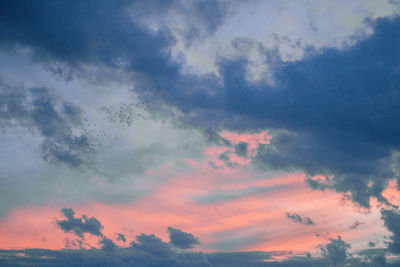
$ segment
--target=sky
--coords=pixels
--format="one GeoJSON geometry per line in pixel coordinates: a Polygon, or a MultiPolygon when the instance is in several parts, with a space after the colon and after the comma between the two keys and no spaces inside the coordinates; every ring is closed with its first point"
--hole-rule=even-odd
{"type": "Polygon", "coordinates": [[[395,0],[316,1],[234,0],[67,1],[59,0],[15,1],[0,2],[0,265],[97,266],[396,266],[400,261],[400,128],[397,122],[400,114],[400,2],[395,0]]]}

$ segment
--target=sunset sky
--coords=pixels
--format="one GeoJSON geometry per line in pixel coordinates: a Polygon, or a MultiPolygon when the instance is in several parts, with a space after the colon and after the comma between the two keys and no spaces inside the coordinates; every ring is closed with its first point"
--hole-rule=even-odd
{"type": "Polygon", "coordinates": [[[314,1],[236,0],[154,0],[149,1],[57,0],[21,1],[0,1],[0,266],[31,264],[54,264],[108,266],[358,266],[399,266],[400,256],[400,2],[395,0],[314,1]],[[95,262],[100,257],[108,261],[95,262]]]}

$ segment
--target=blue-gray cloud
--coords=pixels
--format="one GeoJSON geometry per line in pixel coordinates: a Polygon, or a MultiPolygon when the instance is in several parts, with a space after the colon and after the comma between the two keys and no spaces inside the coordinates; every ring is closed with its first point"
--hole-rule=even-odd
{"type": "Polygon", "coordinates": [[[398,266],[399,261],[395,259],[387,262],[384,253],[381,249],[368,249],[359,253],[360,257],[350,257],[347,244],[339,238],[337,239],[331,239],[329,243],[323,246],[323,257],[314,258],[309,255],[305,256],[300,256],[290,251],[256,252],[228,252],[204,253],[171,251],[167,254],[162,255],[149,253],[145,250],[133,247],[125,248],[116,248],[112,252],[101,249],[94,249],[86,250],[82,249],[68,250],[27,249],[23,250],[0,250],[0,263],[3,266],[25,266],[29,265],[40,266],[119,266],[149,267],[152,266],[181,267],[185,266],[206,267],[239,266],[237,267],[258,266],[306,267],[345,266],[358,266],[373,267],[384,266],[393,267],[398,266]],[[283,256],[287,256],[286,260],[277,260],[283,256]]]}
{"type": "Polygon", "coordinates": [[[151,33],[130,18],[128,8],[131,1],[120,1],[113,3],[106,1],[86,1],[82,3],[78,1],[42,1],[38,3],[27,1],[15,1],[11,2],[2,2],[0,10],[0,42],[2,46],[13,47],[17,45],[28,46],[34,50],[36,57],[40,60],[49,62],[54,60],[68,63],[73,67],[77,67],[81,64],[99,64],[117,68],[122,60],[128,59],[127,69],[142,71],[157,76],[157,73],[170,73],[169,67],[174,68],[167,62],[169,58],[167,51],[161,51],[174,42],[174,38],[166,31],[151,33]]]}
{"type": "Polygon", "coordinates": [[[244,142],[239,142],[239,143],[234,145],[234,147],[236,155],[243,157],[246,157],[248,153],[248,143],[244,142]]]}
{"type": "Polygon", "coordinates": [[[167,231],[169,235],[170,242],[169,243],[173,246],[181,249],[185,249],[194,248],[194,246],[200,244],[199,239],[192,234],[190,233],[183,232],[182,230],[174,228],[170,226],[171,227],[168,227],[167,231]]]}
{"type": "MultiPolygon", "coordinates": [[[[0,250],[0,266],[24,266],[28,265],[43,266],[165,266],[271,266],[362,266],[370,267],[383,266],[397,266],[399,259],[394,257],[390,263],[386,263],[386,249],[368,249],[357,253],[359,257],[353,257],[348,251],[350,247],[339,235],[337,239],[331,238],[327,244],[319,246],[323,256],[314,258],[309,254],[303,257],[291,251],[254,252],[202,253],[184,251],[175,248],[187,249],[198,243],[198,239],[193,235],[171,227],[167,228],[170,235],[170,242],[166,243],[153,234],[141,234],[136,237],[136,241],[131,242],[129,247],[119,247],[110,239],[101,234],[102,227],[100,222],[93,217],[89,219],[85,216],[81,218],[74,218],[75,212],[71,209],[65,208],[61,210],[67,220],[58,222],[61,228],[66,232],[73,231],[81,238],[85,232],[102,237],[99,241],[100,249],[93,248],[87,249],[83,248],[84,239],[76,240],[78,244],[63,250],[30,249],[18,250],[0,250]],[[275,259],[283,256],[287,257],[285,260],[275,259]]],[[[396,219],[392,221],[392,215],[383,211],[382,215],[391,222],[386,225],[390,231],[398,231],[392,226],[396,224],[396,219]]]]}
{"type": "Polygon", "coordinates": [[[192,45],[196,41],[198,41],[208,37],[214,33],[222,24],[228,14],[228,8],[233,6],[235,1],[230,1],[229,5],[224,1],[212,0],[190,1],[181,1],[177,0],[167,1],[154,0],[152,1],[132,1],[132,12],[136,20],[140,21],[150,17],[159,24],[168,23],[171,17],[176,19],[178,17],[186,23],[177,25],[173,24],[168,26],[172,27],[176,27],[184,39],[185,45],[188,46],[192,45]]]}
{"type": "MultiPolygon", "coordinates": [[[[64,220],[57,220],[58,226],[66,233],[71,232],[75,233],[79,237],[83,238],[85,233],[88,233],[97,236],[103,236],[102,231],[103,227],[100,221],[93,217],[89,217],[85,215],[75,218],[75,213],[73,209],[67,208],[63,208],[61,211],[66,219],[64,220]]],[[[109,245],[109,241],[104,241],[105,243],[104,245],[108,247],[109,245]]]]}
{"type": "Polygon", "coordinates": [[[325,246],[321,247],[321,250],[323,254],[323,256],[327,261],[328,264],[332,266],[341,266],[345,265],[347,257],[349,256],[348,250],[351,246],[344,241],[343,241],[339,235],[337,239],[331,238],[329,243],[325,246]]]}
{"type": "Polygon", "coordinates": [[[6,131],[11,128],[22,127],[37,133],[44,138],[40,146],[44,160],[54,163],[62,163],[72,167],[78,167],[90,162],[90,158],[96,153],[97,140],[84,129],[83,116],[81,108],[68,101],[64,100],[56,91],[46,88],[33,88],[27,89],[11,86],[4,83],[0,83],[0,128],[6,131]]]}
{"type": "Polygon", "coordinates": [[[234,153],[233,152],[228,150],[219,155],[219,159],[224,163],[226,167],[231,168],[236,168],[240,165],[235,162],[232,162],[230,158],[230,154],[234,153]]]}
{"type": "Polygon", "coordinates": [[[390,238],[391,240],[388,247],[391,252],[398,254],[400,254],[400,212],[395,210],[382,210],[381,213],[383,221],[385,226],[392,234],[390,238]]]}
{"type": "Polygon", "coordinates": [[[101,246],[101,248],[105,251],[109,252],[113,252],[117,249],[117,245],[110,239],[106,237],[103,237],[101,241],[99,242],[101,246]]]}
{"type": "Polygon", "coordinates": [[[303,224],[306,225],[315,225],[315,223],[308,217],[303,217],[296,213],[292,213],[288,212],[286,213],[286,217],[297,223],[303,224]]]}
{"type": "Polygon", "coordinates": [[[392,153],[399,150],[399,141],[396,137],[399,127],[394,121],[400,112],[399,100],[400,80],[398,74],[400,59],[397,52],[400,19],[381,19],[374,22],[374,34],[351,46],[342,48],[327,48],[320,51],[311,50],[304,59],[295,62],[281,63],[275,74],[277,79],[274,87],[263,84],[252,84],[246,81],[243,75],[245,62],[224,62],[226,84],[232,85],[228,95],[230,110],[244,114],[272,128],[284,129],[284,131],[276,131],[269,145],[260,146],[255,162],[258,166],[270,169],[300,170],[312,175],[320,174],[334,177],[329,187],[341,192],[350,192],[353,200],[365,207],[369,207],[369,198],[374,195],[381,201],[386,201],[381,194],[389,179],[396,178],[395,169],[400,161],[392,153]],[[243,106],[243,102],[252,104],[243,106]]]}
{"type": "Polygon", "coordinates": [[[126,242],[126,238],[124,234],[119,233],[115,234],[117,235],[117,240],[120,241],[124,242],[125,243],[126,242]]]}
{"type": "Polygon", "coordinates": [[[134,241],[131,242],[131,246],[134,248],[145,251],[148,253],[162,257],[168,257],[171,253],[172,255],[172,250],[171,246],[167,243],[164,242],[159,238],[153,234],[148,235],[144,234],[141,234],[136,237],[136,242],[134,241]]]}
{"type": "MultiPolygon", "coordinates": [[[[181,58],[173,57],[170,50],[177,40],[166,26],[153,31],[130,16],[131,1],[120,1],[114,4],[107,1],[42,1],[38,3],[29,1],[1,2],[0,11],[0,45],[5,49],[24,47],[31,49],[35,59],[46,64],[61,62],[73,70],[82,70],[87,65],[124,72],[135,81],[135,92],[140,97],[144,97],[143,89],[147,88],[155,94],[153,103],[148,107],[154,112],[161,112],[165,104],[176,107],[180,112],[177,116],[182,122],[206,130],[211,126],[215,129],[245,130],[272,129],[275,134],[270,145],[260,146],[254,161],[257,166],[268,169],[300,170],[312,176],[318,174],[334,177],[326,187],[345,193],[351,193],[352,200],[367,208],[371,197],[376,197],[383,202],[387,201],[381,194],[389,180],[395,177],[399,162],[394,153],[400,149],[398,134],[400,127],[395,121],[400,113],[400,80],[399,76],[400,58],[397,50],[400,27],[400,18],[384,18],[369,22],[374,32],[371,36],[354,36],[353,44],[339,48],[307,49],[303,59],[287,62],[282,61],[274,50],[265,49],[266,57],[274,78],[273,85],[264,81],[252,82],[246,79],[246,70],[249,60],[243,57],[233,59],[219,58],[217,62],[219,76],[212,74],[203,75],[189,74],[184,71],[185,61],[181,58]]],[[[215,1],[203,2],[194,8],[203,21],[211,22],[208,27],[211,31],[220,25],[225,8],[213,9],[215,1]]],[[[74,161],[55,144],[45,142],[43,148],[58,159],[74,161]]],[[[170,7],[175,4],[156,1],[150,5],[170,7]]],[[[309,180],[317,189],[318,183],[309,180]]]]}

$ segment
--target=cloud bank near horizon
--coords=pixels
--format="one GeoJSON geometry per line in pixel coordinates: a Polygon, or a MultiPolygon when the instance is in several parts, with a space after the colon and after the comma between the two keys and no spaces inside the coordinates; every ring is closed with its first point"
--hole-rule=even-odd
{"type": "MultiPolygon", "coordinates": [[[[183,250],[191,248],[200,241],[194,235],[172,227],[167,227],[170,239],[168,244],[153,234],[141,234],[136,236],[136,240],[131,242],[129,247],[120,247],[101,233],[101,222],[92,216],[89,220],[85,214],[82,218],[74,218],[74,209],[64,208],[60,212],[68,219],[63,221],[57,221],[59,228],[65,232],[72,229],[79,239],[77,243],[81,244],[84,239],[83,233],[96,236],[100,236],[99,241],[100,248],[82,249],[68,249],[60,251],[41,249],[9,250],[0,250],[0,263],[7,265],[18,266],[29,264],[53,266],[65,265],[74,266],[86,265],[91,266],[153,266],[157,265],[170,266],[268,266],[336,266],[340,265],[353,266],[397,266],[399,258],[391,259],[389,263],[384,256],[388,253],[387,249],[371,249],[360,251],[353,256],[349,251],[351,246],[339,237],[329,239],[328,243],[320,246],[320,255],[314,258],[308,253],[304,255],[295,255],[289,251],[261,252],[239,252],[221,253],[183,252],[183,250]],[[279,256],[284,256],[284,260],[279,260],[279,256]],[[96,226],[93,232],[91,226],[96,226]]],[[[395,211],[383,210],[382,214],[389,228],[395,235],[391,238],[395,241],[389,245],[389,250],[397,253],[397,231],[393,226],[399,222],[400,214],[395,211]]]]}

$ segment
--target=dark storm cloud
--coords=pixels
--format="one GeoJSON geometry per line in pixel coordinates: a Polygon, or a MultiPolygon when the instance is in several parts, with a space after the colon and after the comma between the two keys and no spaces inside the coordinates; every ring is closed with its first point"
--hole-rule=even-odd
{"type": "Polygon", "coordinates": [[[400,211],[392,210],[382,210],[381,213],[383,221],[384,219],[384,224],[387,229],[392,233],[391,240],[388,247],[391,252],[398,254],[400,254],[400,211]]]}
{"type": "Polygon", "coordinates": [[[183,232],[182,230],[174,228],[170,226],[169,228],[168,226],[167,233],[168,231],[170,241],[168,242],[173,246],[181,249],[185,249],[194,248],[194,246],[200,244],[199,239],[192,234],[190,233],[183,232]]]}
{"type": "MultiPolygon", "coordinates": [[[[74,217],[75,213],[73,209],[67,208],[62,208],[61,211],[66,219],[64,220],[57,220],[58,226],[66,233],[70,232],[74,232],[79,237],[83,238],[85,233],[87,233],[98,236],[103,236],[102,231],[103,227],[100,221],[93,217],[89,217],[83,214],[82,217],[74,217]]],[[[109,241],[103,239],[104,241],[102,244],[107,248],[111,247],[109,241]]]]}
{"type": "Polygon", "coordinates": [[[292,213],[288,212],[286,213],[286,217],[297,223],[303,224],[306,225],[315,225],[315,223],[308,217],[303,217],[296,213],[292,213]]]}
{"type": "Polygon", "coordinates": [[[11,128],[22,127],[32,131],[38,133],[43,137],[43,141],[40,146],[44,160],[54,163],[62,163],[72,167],[78,167],[90,161],[90,156],[94,155],[97,144],[96,140],[84,129],[82,111],[79,107],[65,100],[53,90],[46,88],[35,88],[25,89],[0,83],[0,127],[4,130],[11,128]]]}

